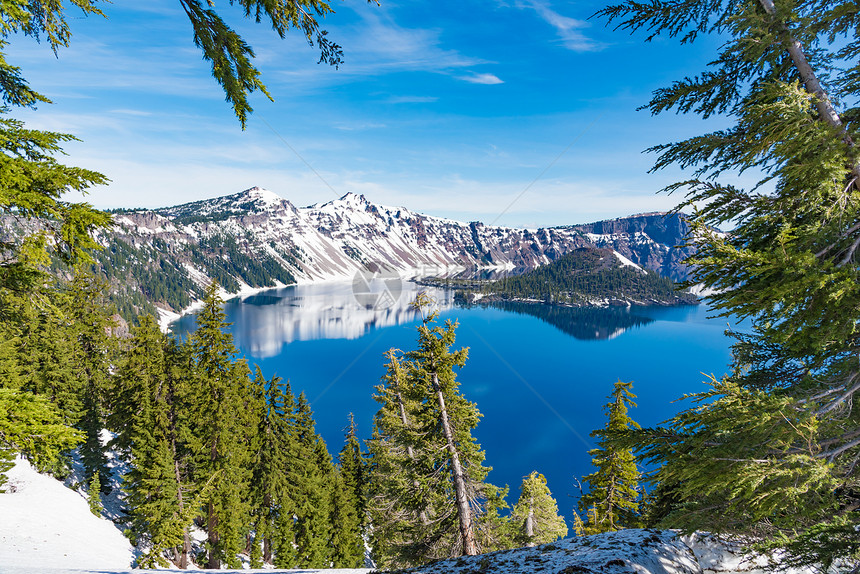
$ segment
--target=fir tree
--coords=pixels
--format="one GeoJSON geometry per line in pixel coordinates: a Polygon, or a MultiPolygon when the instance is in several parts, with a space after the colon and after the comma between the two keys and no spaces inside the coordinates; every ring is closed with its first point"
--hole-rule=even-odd
{"type": "Polygon", "coordinates": [[[364,564],[364,550],[363,529],[366,523],[367,505],[367,472],[365,456],[361,448],[353,415],[350,412],[344,446],[339,454],[339,465],[336,475],[335,495],[332,525],[335,536],[333,565],[340,568],[358,568],[364,564]]]}
{"type": "Polygon", "coordinates": [[[295,540],[297,555],[296,566],[302,568],[323,568],[330,564],[332,553],[330,542],[332,535],[331,518],[335,484],[335,473],[331,457],[322,438],[315,432],[313,414],[303,391],[296,400],[295,429],[297,441],[297,451],[292,470],[292,481],[294,488],[293,500],[295,504],[295,540]]]}
{"type": "Polygon", "coordinates": [[[607,437],[633,429],[638,429],[639,425],[628,416],[628,407],[637,405],[632,400],[637,397],[631,392],[632,383],[617,380],[610,396],[611,401],[605,406],[608,418],[605,430],[592,432],[592,436],[599,436],[598,448],[588,451],[597,470],[583,479],[589,486],[589,490],[581,498],[579,504],[580,512],[588,514],[583,531],[585,535],[613,531],[623,528],[636,527],[639,522],[638,514],[640,493],[638,484],[640,477],[635,458],[629,448],[622,448],[612,443],[607,437]]]}
{"type": "MultiPolygon", "coordinates": [[[[473,524],[475,514],[471,501],[481,496],[482,483],[488,471],[482,464],[485,455],[471,436],[471,429],[476,426],[480,415],[475,405],[465,400],[459,392],[454,367],[463,367],[468,354],[468,349],[450,350],[455,341],[456,324],[449,321],[442,327],[434,324],[437,315],[434,311],[426,315],[418,329],[418,349],[407,354],[411,369],[410,375],[418,381],[417,388],[425,392],[425,405],[431,415],[428,419],[437,430],[436,437],[440,444],[445,446],[443,457],[438,462],[448,469],[453,495],[452,504],[461,546],[458,553],[465,555],[474,555],[478,553],[473,524]]],[[[414,305],[418,309],[431,305],[431,300],[419,296],[414,305]]]]}
{"type": "Polygon", "coordinates": [[[356,501],[351,495],[350,491],[345,482],[345,476],[341,468],[335,466],[332,478],[331,525],[331,544],[332,548],[331,565],[335,568],[353,568],[362,567],[364,560],[364,545],[356,501]]]}
{"type": "Polygon", "coordinates": [[[187,424],[179,415],[184,409],[187,391],[183,377],[189,364],[174,340],[162,334],[152,316],[144,316],[133,330],[133,337],[116,379],[111,426],[118,433],[112,444],[131,459],[131,469],[123,479],[123,488],[126,492],[132,539],[147,552],[138,560],[142,567],[166,566],[165,554],[171,551],[175,565],[187,568],[190,546],[189,529],[196,509],[191,500],[191,491],[186,469],[188,455],[181,437],[187,424]]]}
{"type": "Polygon", "coordinates": [[[25,391],[0,384],[0,490],[7,480],[3,473],[11,467],[14,454],[19,453],[32,462],[37,469],[44,470],[54,468],[62,453],[77,444],[82,438],[80,433],[64,424],[56,407],[45,398],[25,391]]]}
{"type": "Polygon", "coordinates": [[[271,550],[274,554],[273,562],[276,568],[287,568],[296,564],[298,557],[296,540],[296,512],[299,505],[301,492],[298,485],[302,475],[300,469],[305,461],[300,458],[302,452],[301,445],[298,439],[299,435],[296,410],[296,400],[288,382],[278,388],[275,396],[270,388],[269,405],[280,405],[277,430],[278,441],[285,446],[282,452],[287,454],[287,459],[278,470],[285,473],[285,488],[276,513],[272,519],[273,528],[271,540],[271,550]]]}
{"type": "Polygon", "coordinates": [[[645,459],[659,467],[652,479],[675,492],[663,525],[756,536],[788,549],[788,565],[819,564],[825,568],[840,558],[847,560],[846,569],[857,565],[860,546],[855,530],[860,524],[860,496],[856,461],[860,450],[860,418],[852,405],[858,392],[858,322],[860,318],[860,223],[860,163],[857,102],[860,41],[860,14],[852,2],[834,1],[801,3],[748,0],[740,2],[658,2],[622,2],[601,12],[620,27],[692,41],[707,31],[720,34],[721,49],[704,72],[656,92],[648,107],[655,113],[671,110],[708,116],[722,113],[731,123],[726,129],[658,147],[657,169],[672,165],[693,168],[693,178],[669,187],[689,192],[685,205],[695,206],[691,238],[698,247],[694,280],[714,290],[711,303],[723,313],[751,317],[752,333],[735,335],[732,372],[696,398],[698,403],[659,428],[646,429],[620,442],[638,448],[645,459]],[[746,169],[760,174],[759,184],[745,190],[722,180],[746,169]],[[713,226],[733,225],[729,235],[718,233],[713,226]]]}
{"type": "Polygon", "coordinates": [[[294,510],[293,487],[290,481],[290,471],[297,453],[294,435],[294,401],[288,386],[281,388],[280,378],[276,376],[267,382],[258,366],[254,379],[255,393],[263,407],[259,412],[257,435],[258,440],[250,487],[254,530],[252,561],[253,567],[260,567],[264,564],[277,564],[280,568],[294,565],[295,554],[293,547],[294,539],[293,516],[294,510]]]}
{"type": "Polygon", "coordinates": [[[20,330],[18,355],[22,373],[22,388],[44,397],[57,406],[66,424],[76,426],[82,419],[84,412],[83,398],[85,381],[78,377],[75,371],[75,340],[70,331],[70,325],[60,309],[56,307],[40,310],[30,306],[23,311],[26,315],[26,324],[20,330]]]}
{"type": "Polygon", "coordinates": [[[483,553],[513,548],[517,546],[515,526],[512,522],[511,516],[502,514],[503,511],[511,509],[506,499],[510,489],[507,485],[503,488],[490,484],[484,484],[484,495],[486,499],[483,506],[483,512],[476,518],[476,540],[483,553]]]}
{"type": "MultiPolygon", "coordinates": [[[[389,368],[377,399],[381,404],[371,441],[372,467],[372,521],[374,529],[374,555],[383,566],[415,564],[429,560],[478,552],[476,528],[490,494],[498,492],[483,482],[489,470],[483,466],[484,454],[470,433],[481,417],[476,407],[460,394],[454,368],[464,366],[467,349],[449,350],[455,342],[456,324],[449,322],[442,326],[435,325],[436,313],[429,313],[418,328],[418,349],[407,354],[405,368],[398,361],[394,352],[389,352],[389,368]]],[[[419,308],[429,303],[424,295],[415,302],[419,308]]]]}
{"type": "Polygon", "coordinates": [[[516,541],[525,546],[532,546],[552,542],[567,535],[568,530],[563,517],[558,515],[558,506],[549,489],[543,475],[534,471],[522,482],[520,498],[513,509],[511,519],[516,531],[516,541]]]}
{"type": "Polygon", "coordinates": [[[74,377],[80,383],[82,414],[77,426],[85,435],[85,440],[79,450],[86,477],[98,471],[102,492],[106,494],[110,491],[110,475],[100,433],[104,427],[103,407],[111,384],[111,370],[116,361],[117,351],[117,342],[111,335],[114,326],[107,300],[105,284],[79,267],[72,281],[63,294],[62,308],[67,321],[68,336],[72,342],[73,357],[72,361],[74,377]]]}
{"type": "Polygon", "coordinates": [[[190,397],[190,407],[196,415],[191,425],[187,441],[194,458],[194,480],[199,487],[205,484],[210,486],[204,505],[205,526],[207,534],[207,567],[219,568],[222,562],[231,567],[238,567],[238,554],[245,546],[245,532],[249,510],[247,501],[248,463],[249,452],[246,448],[244,420],[245,392],[249,387],[246,363],[235,361],[236,350],[230,335],[224,332],[227,326],[221,300],[217,292],[217,285],[213,283],[207,289],[204,305],[197,318],[197,329],[188,340],[194,364],[194,387],[190,397]]]}
{"type": "Polygon", "coordinates": [[[368,444],[370,453],[369,500],[370,522],[372,526],[372,554],[376,563],[382,566],[404,566],[410,564],[408,548],[413,540],[413,529],[428,525],[428,500],[424,495],[424,485],[418,471],[418,455],[423,455],[423,451],[416,454],[419,439],[414,419],[418,404],[411,381],[409,381],[396,349],[391,349],[384,354],[388,360],[386,371],[374,397],[381,407],[374,417],[373,434],[368,444]]]}
{"type": "Polygon", "coordinates": [[[96,516],[100,516],[103,509],[101,498],[101,489],[99,473],[97,471],[92,474],[90,482],[88,484],[88,505],[91,512],[96,516]]]}

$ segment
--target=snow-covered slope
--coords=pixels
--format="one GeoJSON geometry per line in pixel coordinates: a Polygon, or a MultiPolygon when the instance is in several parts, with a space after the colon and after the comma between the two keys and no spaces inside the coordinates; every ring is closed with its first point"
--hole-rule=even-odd
{"type": "Polygon", "coordinates": [[[114,213],[115,229],[99,238],[107,249],[95,255],[113,282],[114,290],[138,307],[148,302],[177,313],[201,296],[202,288],[214,278],[230,293],[282,284],[351,279],[369,265],[377,265],[391,273],[433,276],[473,267],[527,270],[554,261],[569,251],[583,247],[611,247],[623,263],[653,270],[676,279],[685,278],[685,270],[678,266],[683,256],[671,248],[680,243],[687,224],[676,215],[650,214],[593,224],[532,230],[490,226],[478,222],[466,223],[420,214],[402,207],[390,207],[371,203],[363,196],[349,193],[339,199],[300,208],[272,192],[256,187],[233,195],[154,210],[125,210],[114,213]]]}
{"type": "Polygon", "coordinates": [[[132,547],[115,525],[107,519],[94,516],[89,510],[87,502],[80,494],[66,487],[54,478],[37,473],[27,461],[19,458],[7,475],[9,479],[5,493],[0,493],[0,572],[6,574],[43,572],[53,569],[128,569],[133,560],[132,547]]]}

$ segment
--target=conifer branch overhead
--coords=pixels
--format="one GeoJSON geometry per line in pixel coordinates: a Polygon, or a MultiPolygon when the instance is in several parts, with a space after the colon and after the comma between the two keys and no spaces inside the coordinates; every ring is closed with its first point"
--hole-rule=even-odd
{"type": "Polygon", "coordinates": [[[635,449],[643,459],[658,466],[649,478],[657,484],[647,513],[650,523],[754,536],[765,546],[785,549],[788,564],[828,566],[839,560],[850,566],[860,563],[860,542],[848,532],[860,526],[857,506],[860,415],[854,404],[860,395],[857,383],[860,346],[860,153],[857,148],[860,90],[860,12],[853,3],[837,0],[796,3],[779,0],[709,1],[622,2],[599,12],[622,30],[648,29],[648,40],[660,34],[691,41],[701,34],[719,32],[724,42],[706,70],[655,92],[647,108],[654,114],[670,110],[708,117],[719,113],[732,124],[720,131],[653,147],[658,156],[654,170],[674,165],[693,171],[693,177],[666,188],[688,194],[682,205],[693,207],[691,240],[698,248],[693,281],[712,289],[711,306],[721,314],[749,318],[752,332],[734,333],[732,372],[721,378],[709,377],[710,390],[693,395],[697,403],[658,428],[618,433],[615,442],[635,449]],[[747,171],[759,180],[749,190],[720,180],[747,171]],[[728,234],[715,230],[722,225],[732,228],[728,234]]]}

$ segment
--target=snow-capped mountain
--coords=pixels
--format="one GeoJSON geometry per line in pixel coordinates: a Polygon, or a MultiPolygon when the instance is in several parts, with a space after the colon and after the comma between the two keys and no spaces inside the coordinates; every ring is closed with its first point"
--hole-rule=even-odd
{"type": "Polygon", "coordinates": [[[99,238],[107,249],[96,257],[111,278],[115,291],[124,292],[136,309],[151,302],[177,312],[199,297],[203,287],[215,278],[229,293],[245,288],[352,278],[367,267],[400,274],[439,275],[474,267],[493,267],[499,269],[531,269],[550,262],[576,248],[597,246],[614,248],[620,261],[649,268],[678,280],[686,275],[678,263],[684,257],[671,249],[680,243],[687,223],[675,215],[651,214],[587,225],[528,230],[461,222],[420,214],[402,207],[389,207],[371,203],[363,196],[350,193],[336,200],[299,208],[271,191],[255,187],[233,195],[154,210],[122,210],[114,213],[115,229],[99,238]]]}

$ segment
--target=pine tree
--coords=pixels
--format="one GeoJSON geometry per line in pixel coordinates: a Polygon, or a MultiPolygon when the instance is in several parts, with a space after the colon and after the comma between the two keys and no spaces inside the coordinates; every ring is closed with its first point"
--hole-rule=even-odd
{"type": "Polygon", "coordinates": [[[244,432],[245,394],[249,387],[247,368],[244,362],[235,360],[236,351],[230,335],[225,332],[227,325],[217,286],[214,282],[207,289],[203,307],[197,318],[197,329],[188,340],[194,364],[194,388],[191,392],[190,407],[196,415],[191,425],[188,441],[194,460],[194,480],[197,486],[210,485],[204,503],[205,526],[207,534],[207,568],[219,568],[222,562],[231,567],[238,567],[238,554],[245,546],[245,533],[249,511],[247,493],[249,452],[246,448],[244,432]]]}
{"type": "Polygon", "coordinates": [[[267,382],[258,366],[254,377],[255,393],[263,407],[259,412],[257,435],[258,440],[250,487],[251,492],[254,526],[252,565],[259,568],[264,564],[276,564],[280,567],[291,567],[295,560],[293,517],[294,512],[293,487],[290,481],[290,471],[298,454],[294,434],[295,419],[294,402],[289,386],[281,387],[281,379],[276,376],[267,382]]]}
{"type": "Polygon", "coordinates": [[[277,513],[273,516],[270,551],[274,554],[273,562],[276,568],[286,568],[294,566],[298,559],[296,540],[296,521],[301,492],[297,485],[302,475],[300,471],[303,464],[301,444],[298,439],[299,435],[296,408],[296,400],[288,382],[274,391],[270,388],[269,405],[280,405],[276,419],[277,441],[284,446],[279,447],[288,459],[277,469],[284,474],[284,487],[277,513]]]}
{"type": "Polygon", "coordinates": [[[856,462],[860,449],[860,415],[851,406],[857,394],[860,306],[860,271],[857,251],[860,246],[860,164],[857,102],[860,42],[860,14],[853,3],[841,1],[797,3],[768,0],[708,3],[697,0],[658,2],[622,2],[601,12],[620,27],[692,41],[705,32],[720,33],[721,49],[704,72],[656,92],[648,107],[655,113],[671,110],[707,116],[722,114],[732,123],[724,130],[657,147],[656,170],[671,165],[693,168],[692,179],[669,187],[689,192],[684,205],[694,206],[692,239],[698,247],[694,279],[715,291],[710,301],[722,313],[751,317],[752,333],[735,335],[732,372],[695,397],[697,404],[662,426],[629,436],[620,443],[635,446],[646,460],[659,467],[652,479],[674,492],[663,525],[756,536],[788,549],[787,564],[820,564],[825,568],[838,559],[847,559],[846,569],[859,563],[860,489],[856,462]],[[744,190],[721,179],[748,169],[760,175],[760,184],[744,190]],[[725,236],[712,227],[729,224],[735,228],[725,236]]]}
{"type": "Polygon", "coordinates": [[[106,285],[79,266],[71,283],[65,291],[61,306],[67,321],[67,333],[72,343],[72,361],[74,377],[80,384],[82,414],[77,426],[85,435],[85,440],[79,450],[86,477],[98,472],[103,494],[110,493],[110,472],[107,465],[107,459],[101,437],[101,432],[104,427],[103,407],[111,384],[111,370],[116,361],[118,347],[117,342],[111,335],[113,323],[106,293],[106,285]]]}
{"type": "Polygon", "coordinates": [[[335,484],[335,471],[331,457],[322,438],[315,432],[313,414],[303,391],[297,399],[295,414],[295,430],[297,441],[297,452],[291,472],[294,489],[293,499],[295,506],[295,540],[297,555],[296,566],[302,568],[321,568],[329,566],[332,556],[330,542],[332,535],[331,518],[335,484]]]}
{"type": "Polygon", "coordinates": [[[484,484],[484,495],[486,499],[483,505],[483,511],[476,519],[476,538],[479,547],[483,553],[513,548],[517,546],[515,526],[510,515],[501,514],[504,510],[511,509],[506,499],[510,489],[507,485],[503,488],[490,484],[484,484]]]}
{"type": "Polygon", "coordinates": [[[558,515],[558,507],[556,502],[547,486],[545,477],[536,471],[532,471],[529,476],[525,478],[522,484],[520,497],[513,509],[511,520],[516,529],[516,539],[522,546],[532,546],[552,542],[567,535],[568,530],[563,517],[558,515]]]}
{"type": "Polygon", "coordinates": [[[130,460],[131,469],[123,478],[123,488],[126,493],[131,537],[139,548],[146,550],[139,560],[141,567],[168,566],[164,555],[171,551],[175,565],[187,568],[190,546],[189,528],[197,509],[191,500],[189,479],[185,470],[188,456],[181,437],[187,424],[178,414],[185,411],[184,402],[187,391],[184,378],[189,363],[174,340],[162,334],[152,316],[144,316],[133,330],[133,337],[117,375],[110,424],[117,434],[112,444],[130,460]]]}
{"type": "MultiPolygon", "coordinates": [[[[453,503],[461,546],[459,552],[465,555],[474,555],[478,553],[473,523],[475,513],[470,501],[479,497],[482,483],[489,469],[482,466],[484,455],[471,435],[471,429],[476,426],[480,415],[475,405],[465,400],[460,394],[453,367],[464,367],[468,352],[467,348],[450,352],[455,340],[456,324],[449,321],[443,326],[432,326],[438,314],[431,311],[418,327],[418,349],[408,353],[412,375],[418,382],[417,388],[424,391],[426,398],[425,404],[432,414],[431,420],[437,429],[437,441],[445,445],[444,456],[439,462],[448,468],[453,492],[453,503]]],[[[419,296],[414,305],[419,308],[429,305],[430,301],[419,296]]]]}
{"type": "Polygon", "coordinates": [[[0,492],[6,481],[5,471],[11,468],[15,453],[20,453],[32,462],[37,469],[53,468],[63,452],[80,442],[82,437],[79,432],[64,424],[57,408],[44,397],[13,387],[15,383],[14,370],[11,359],[4,361],[0,357],[0,364],[5,363],[6,375],[4,380],[0,380],[0,492]]]}
{"type": "Polygon", "coordinates": [[[356,568],[362,566],[364,561],[364,546],[357,507],[356,500],[351,497],[350,489],[346,485],[345,476],[341,468],[335,466],[332,478],[332,494],[330,523],[331,527],[331,565],[335,568],[356,568]]]}
{"type": "MultiPolygon", "coordinates": [[[[476,406],[460,394],[454,368],[463,366],[467,356],[467,349],[449,350],[455,343],[456,324],[449,321],[443,326],[434,325],[437,313],[429,313],[418,328],[418,348],[406,355],[405,365],[401,365],[393,351],[389,352],[388,373],[377,395],[381,408],[374,421],[374,433],[371,441],[372,467],[372,522],[374,530],[374,555],[384,567],[415,564],[433,559],[478,553],[475,531],[489,496],[499,492],[483,482],[490,469],[483,466],[484,454],[470,433],[481,416],[476,406]]],[[[415,302],[419,309],[429,303],[424,295],[415,302]]]]}
{"type": "Polygon", "coordinates": [[[77,426],[84,414],[83,398],[84,394],[84,381],[78,377],[75,371],[75,340],[70,331],[69,323],[59,308],[55,307],[41,310],[29,307],[24,309],[26,324],[20,329],[18,357],[22,378],[22,388],[45,398],[56,405],[66,424],[70,426],[77,426]]]}
{"type": "Polygon", "coordinates": [[[579,511],[587,515],[583,532],[587,535],[613,531],[623,528],[636,527],[639,523],[638,515],[640,492],[638,484],[640,477],[635,458],[629,448],[621,448],[614,444],[607,438],[613,434],[639,428],[638,424],[629,417],[627,408],[636,406],[633,400],[636,396],[631,391],[632,383],[619,380],[615,383],[610,402],[604,407],[609,419],[604,430],[592,432],[592,436],[602,437],[598,442],[599,448],[588,451],[597,470],[583,479],[589,486],[589,490],[580,498],[579,511]]]}
{"type": "Polygon", "coordinates": [[[101,489],[99,473],[97,471],[92,474],[90,482],[88,484],[88,505],[91,512],[96,516],[100,516],[103,509],[101,498],[101,489]]]}
{"type": "Polygon", "coordinates": [[[332,519],[332,526],[335,537],[333,563],[337,568],[358,568],[364,564],[364,548],[363,529],[366,523],[367,505],[367,472],[365,456],[361,448],[353,415],[351,412],[346,430],[345,443],[339,454],[339,465],[336,478],[334,508],[332,519]]]}
{"type": "Polygon", "coordinates": [[[428,498],[424,496],[427,477],[420,476],[418,455],[424,456],[423,450],[415,454],[420,442],[415,419],[418,404],[412,383],[407,376],[396,349],[391,349],[384,354],[388,360],[386,371],[374,397],[381,407],[374,417],[373,434],[368,444],[370,453],[369,484],[369,509],[372,537],[371,543],[373,560],[380,566],[404,566],[409,564],[409,548],[416,535],[413,530],[428,525],[428,498]]]}

